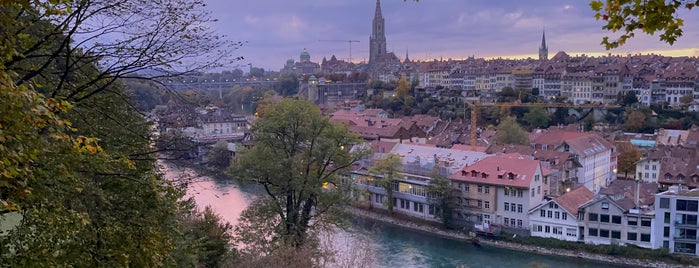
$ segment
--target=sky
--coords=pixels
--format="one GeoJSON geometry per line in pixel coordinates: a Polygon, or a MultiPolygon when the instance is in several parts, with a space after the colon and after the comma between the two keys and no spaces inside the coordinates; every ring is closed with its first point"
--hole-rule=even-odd
{"type": "MultiPolygon", "coordinates": [[[[679,12],[679,16],[685,20],[684,35],[672,46],[660,41],[657,37],[638,33],[621,48],[606,51],[600,43],[603,36],[615,36],[609,32],[601,29],[603,22],[594,20],[594,13],[588,5],[589,1],[543,0],[530,1],[512,0],[422,0],[418,2],[410,0],[382,0],[381,7],[384,19],[388,51],[394,52],[400,59],[404,59],[407,51],[411,60],[451,59],[462,59],[471,56],[486,58],[515,58],[536,57],[544,29],[550,57],[560,50],[572,55],[581,54],[593,55],[616,54],[658,53],[670,56],[699,56],[699,14],[699,10],[679,12]]],[[[299,55],[305,47],[310,53],[312,62],[321,62],[324,56],[329,59],[332,55],[345,60],[349,57],[349,41],[326,42],[318,40],[358,40],[352,46],[352,59],[355,63],[368,60],[369,39],[376,0],[250,0],[242,1],[220,0],[205,0],[213,18],[218,19],[212,26],[214,30],[232,40],[245,42],[235,56],[245,57],[238,66],[253,66],[277,71],[282,68],[287,59],[299,60],[299,55]]]]}

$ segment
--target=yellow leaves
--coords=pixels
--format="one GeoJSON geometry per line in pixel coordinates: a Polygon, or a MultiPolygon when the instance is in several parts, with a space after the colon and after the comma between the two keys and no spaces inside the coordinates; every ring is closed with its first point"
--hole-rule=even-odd
{"type": "Polygon", "coordinates": [[[73,140],[73,147],[79,151],[80,152],[84,153],[95,154],[103,151],[101,147],[98,144],[98,140],[95,138],[90,138],[82,136],[79,136],[73,140]]]}
{"type": "Polygon", "coordinates": [[[4,200],[0,200],[0,211],[9,212],[15,211],[19,211],[20,209],[21,208],[17,205],[13,203],[10,203],[4,200]]]}

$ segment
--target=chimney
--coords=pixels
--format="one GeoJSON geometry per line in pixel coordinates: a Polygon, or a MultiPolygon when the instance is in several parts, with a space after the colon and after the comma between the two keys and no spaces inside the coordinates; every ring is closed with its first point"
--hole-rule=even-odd
{"type": "Polygon", "coordinates": [[[634,202],[636,206],[636,208],[640,207],[640,199],[639,195],[640,191],[640,184],[639,180],[635,180],[635,191],[634,202]]]}

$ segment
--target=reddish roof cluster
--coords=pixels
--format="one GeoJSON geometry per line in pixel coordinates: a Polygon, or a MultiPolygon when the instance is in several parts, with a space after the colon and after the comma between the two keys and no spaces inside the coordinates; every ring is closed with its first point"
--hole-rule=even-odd
{"type": "Polygon", "coordinates": [[[451,179],[486,184],[507,186],[522,187],[528,188],[531,184],[532,180],[537,173],[540,163],[538,160],[534,160],[527,156],[519,154],[504,154],[485,158],[469,166],[464,167],[460,172],[455,173],[450,176],[451,179]]]}

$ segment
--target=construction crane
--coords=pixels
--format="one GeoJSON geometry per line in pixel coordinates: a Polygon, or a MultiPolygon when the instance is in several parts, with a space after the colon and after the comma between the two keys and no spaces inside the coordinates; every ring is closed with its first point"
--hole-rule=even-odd
{"type": "Polygon", "coordinates": [[[355,40],[319,40],[317,41],[324,42],[347,42],[349,47],[349,53],[348,62],[352,63],[352,43],[357,43],[361,41],[355,40]]]}
{"type": "Polygon", "coordinates": [[[614,104],[601,105],[603,104],[589,104],[575,105],[568,103],[530,103],[508,102],[503,102],[499,103],[495,102],[486,103],[470,102],[466,102],[467,106],[463,108],[471,107],[470,143],[471,143],[470,147],[472,151],[476,151],[477,122],[478,110],[482,107],[532,107],[536,106],[544,108],[574,108],[578,107],[583,108],[618,108],[622,106],[614,104]]]}

